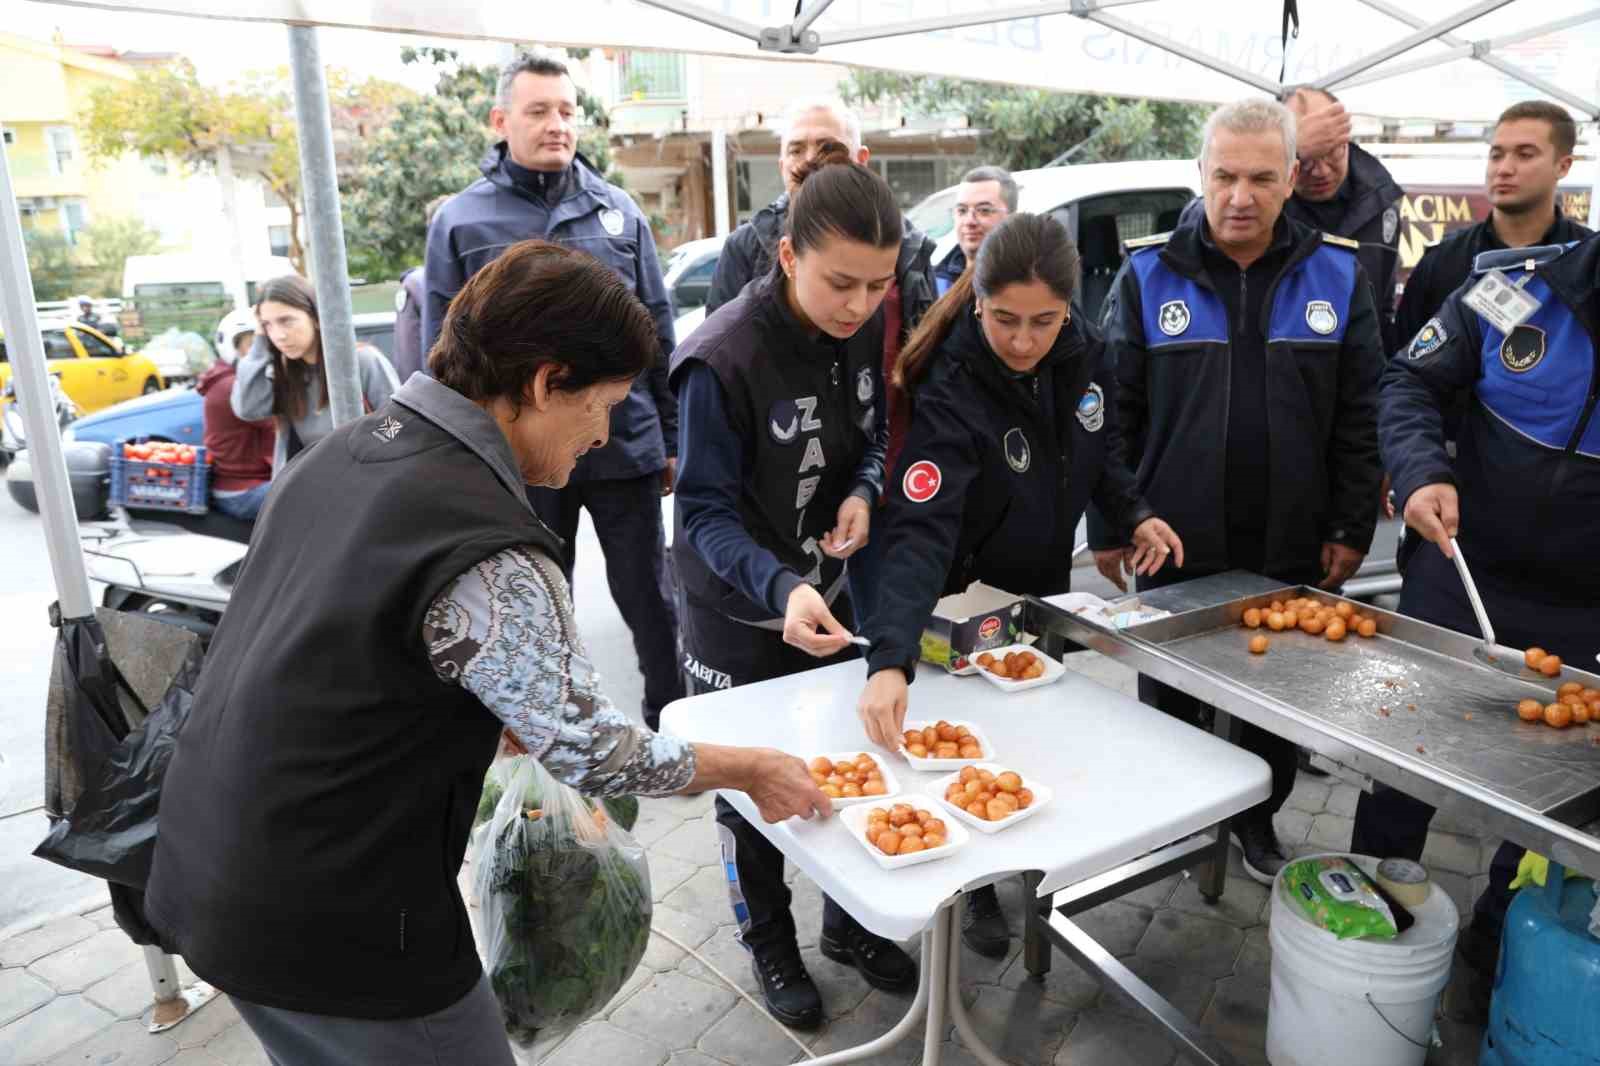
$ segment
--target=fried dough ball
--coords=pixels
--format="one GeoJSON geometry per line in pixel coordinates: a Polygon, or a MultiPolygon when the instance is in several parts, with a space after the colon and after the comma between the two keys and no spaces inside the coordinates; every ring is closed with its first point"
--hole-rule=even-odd
{"type": "Polygon", "coordinates": [[[903,836],[899,845],[898,854],[905,855],[926,850],[926,846],[920,836],[903,836]]]}
{"type": "Polygon", "coordinates": [[[1283,612],[1284,629],[1291,629],[1297,628],[1300,620],[1300,615],[1297,610],[1291,609],[1283,612]]]}
{"type": "Polygon", "coordinates": [[[972,778],[962,786],[963,793],[970,799],[976,798],[985,791],[983,782],[976,778],[972,778]]]}
{"type": "Polygon", "coordinates": [[[1348,619],[1351,615],[1355,613],[1354,608],[1347,602],[1342,601],[1334,605],[1334,612],[1342,619],[1348,619]]]}
{"type": "Polygon", "coordinates": [[[991,821],[1001,821],[1014,812],[1011,808],[997,797],[988,802],[985,806],[986,818],[991,821]]]}
{"type": "Polygon", "coordinates": [[[1572,719],[1575,724],[1587,724],[1594,716],[1590,705],[1581,701],[1571,706],[1572,714],[1572,719]]]}
{"type": "Polygon", "coordinates": [[[1251,608],[1245,609],[1242,621],[1244,626],[1248,628],[1259,628],[1262,622],[1262,612],[1257,608],[1251,608]]]}
{"type": "Polygon", "coordinates": [[[1013,771],[1006,771],[996,776],[995,784],[1000,792],[1013,793],[1022,787],[1022,778],[1013,771]]]}
{"type": "Polygon", "coordinates": [[[1517,706],[1517,712],[1520,719],[1529,722],[1536,722],[1542,720],[1544,707],[1537,699],[1528,698],[1520,701],[1517,706]]]}
{"type": "Polygon", "coordinates": [[[1574,681],[1570,681],[1559,686],[1557,693],[1558,697],[1565,697],[1569,695],[1581,695],[1584,687],[1579,683],[1574,681]]]}
{"type": "Polygon", "coordinates": [[[986,786],[992,785],[996,778],[996,774],[988,769],[978,768],[977,773],[977,779],[986,786]]]}
{"type": "Polygon", "coordinates": [[[834,765],[827,757],[819,756],[812,760],[809,767],[813,774],[820,773],[826,777],[834,772],[834,765]]]}
{"type": "Polygon", "coordinates": [[[875,845],[879,836],[888,830],[884,823],[874,822],[869,822],[864,835],[868,843],[875,845]]]}
{"type": "Polygon", "coordinates": [[[841,798],[858,798],[864,795],[863,787],[859,783],[849,782],[844,785],[840,788],[841,798]]]}
{"type": "Polygon", "coordinates": [[[942,720],[936,724],[936,729],[939,741],[947,742],[957,740],[957,734],[955,726],[946,721],[942,720]]]}
{"type": "Polygon", "coordinates": [[[922,732],[922,741],[925,746],[930,749],[936,746],[939,740],[937,729],[931,725],[924,728],[922,732]]]}
{"type": "Polygon", "coordinates": [[[995,676],[1007,679],[1010,675],[1008,667],[1004,661],[997,660],[987,669],[995,676]]]}
{"type": "Polygon", "coordinates": [[[1026,809],[1032,804],[1034,797],[1032,790],[1025,788],[1021,788],[1015,793],[1018,803],[1019,809],[1026,809]]]}
{"type": "Polygon", "coordinates": [[[1538,669],[1540,665],[1548,653],[1542,648],[1536,646],[1526,649],[1524,657],[1525,665],[1532,669],[1538,669]]]}
{"type": "Polygon", "coordinates": [[[986,804],[977,800],[974,800],[965,807],[969,814],[981,819],[988,820],[986,804]]]}
{"type": "Polygon", "coordinates": [[[924,840],[933,835],[943,837],[948,835],[947,824],[941,819],[930,815],[927,820],[921,824],[924,840]]]}
{"type": "Polygon", "coordinates": [[[919,741],[918,742],[907,746],[907,753],[912,756],[918,758],[927,758],[929,753],[927,747],[919,741]]]}
{"type": "Polygon", "coordinates": [[[1268,628],[1274,631],[1281,631],[1285,628],[1287,621],[1283,612],[1274,610],[1267,617],[1267,624],[1268,628]]]}
{"type": "Polygon", "coordinates": [[[826,783],[818,787],[820,791],[831,799],[838,799],[843,798],[841,787],[830,783],[826,783]]]}
{"type": "Polygon", "coordinates": [[[976,768],[971,766],[967,766],[962,768],[958,774],[958,782],[964,785],[966,782],[978,779],[978,772],[976,768]]]}
{"type": "Polygon", "coordinates": [[[1265,653],[1269,646],[1268,638],[1262,635],[1257,635],[1249,640],[1249,651],[1253,654],[1259,655],[1265,653]]]}
{"type": "Polygon", "coordinates": [[[826,783],[827,779],[826,775],[822,773],[813,771],[811,774],[812,779],[816,785],[820,786],[826,783]]]}
{"type": "Polygon", "coordinates": [[[1346,624],[1342,619],[1336,618],[1327,624],[1323,634],[1324,638],[1331,642],[1340,642],[1346,637],[1346,624]]]}
{"type": "Polygon", "coordinates": [[[1277,600],[1275,600],[1270,603],[1269,612],[1281,613],[1284,609],[1284,602],[1277,600]]]}
{"type": "Polygon", "coordinates": [[[992,810],[994,804],[999,804],[1006,808],[1009,813],[1014,813],[1021,807],[1014,794],[1002,792],[996,794],[994,798],[988,805],[992,810]]]}
{"type": "Polygon", "coordinates": [[[1561,658],[1557,655],[1546,655],[1541,661],[1538,667],[1540,673],[1547,677],[1555,677],[1559,675],[1563,664],[1561,658]]]}
{"type": "Polygon", "coordinates": [[[988,652],[983,652],[977,657],[976,662],[979,667],[984,668],[990,667],[995,661],[994,656],[988,652]]]}
{"type": "Polygon", "coordinates": [[[919,744],[923,742],[922,734],[921,730],[906,730],[902,735],[902,739],[904,743],[908,747],[913,744],[919,744]]]}
{"type": "Polygon", "coordinates": [[[1571,706],[1585,706],[1585,702],[1579,693],[1575,692],[1568,692],[1558,696],[1557,702],[1565,703],[1571,706]]]}
{"type": "Polygon", "coordinates": [[[1300,629],[1308,634],[1315,636],[1322,634],[1325,628],[1325,623],[1318,615],[1309,615],[1301,619],[1300,629]]]}
{"type": "Polygon", "coordinates": [[[959,751],[959,746],[953,741],[943,741],[938,744],[934,750],[934,757],[941,759],[953,759],[958,757],[959,751]]]}
{"type": "Polygon", "coordinates": [[[1545,707],[1543,715],[1546,724],[1555,728],[1564,728],[1571,724],[1573,718],[1571,706],[1561,703],[1552,703],[1545,707]]]}
{"type": "Polygon", "coordinates": [[[1362,638],[1371,638],[1375,636],[1377,632],[1377,625],[1375,620],[1371,618],[1365,617],[1358,623],[1357,631],[1362,638]]]}
{"type": "Polygon", "coordinates": [[[947,837],[942,834],[925,833],[922,838],[922,842],[925,850],[932,850],[945,845],[947,841],[947,837]]]}
{"type": "Polygon", "coordinates": [[[1036,659],[1026,667],[1024,675],[1024,680],[1032,680],[1042,677],[1044,673],[1044,665],[1036,659]]]}
{"type": "Polygon", "coordinates": [[[923,830],[921,824],[914,819],[897,828],[903,837],[921,837],[923,830]]]}
{"type": "Polygon", "coordinates": [[[893,855],[898,854],[902,839],[901,835],[893,829],[888,829],[880,833],[875,842],[880,851],[887,855],[893,855]]]}
{"type": "Polygon", "coordinates": [[[982,758],[982,751],[980,746],[975,742],[960,747],[958,753],[960,758],[965,759],[978,759],[982,758]]]}
{"type": "Polygon", "coordinates": [[[909,804],[895,804],[890,808],[889,820],[891,825],[898,828],[911,821],[915,821],[915,810],[909,804]]]}
{"type": "Polygon", "coordinates": [[[959,741],[972,736],[970,728],[965,725],[959,725],[955,727],[956,731],[956,739],[959,741]]]}

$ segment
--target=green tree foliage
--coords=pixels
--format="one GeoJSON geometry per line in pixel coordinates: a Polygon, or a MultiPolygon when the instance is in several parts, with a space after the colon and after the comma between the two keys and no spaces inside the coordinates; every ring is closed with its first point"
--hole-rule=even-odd
{"type": "Polygon", "coordinates": [[[125,260],[130,256],[152,254],[160,251],[161,243],[159,234],[134,216],[104,218],[85,228],[83,235],[87,261],[83,275],[83,288],[97,296],[120,294],[125,260]]]}
{"type": "MultiPolygon", "coordinates": [[[[430,48],[403,48],[402,62],[432,65],[439,74],[433,94],[397,103],[389,122],[368,141],[363,159],[342,184],[346,240],[353,272],[370,278],[393,277],[422,262],[425,239],[425,206],[437,196],[459,192],[480,176],[479,165],[496,139],[488,120],[497,89],[497,68],[460,62],[453,50],[430,48]]],[[[581,153],[609,180],[616,182],[608,140],[609,116],[599,100],[580,86],[577,97],[586,125],[578,143],[581,153]]]]}
{"type": "Polygon", "coordinates": [[[946,78],[926,78],[889,72],[854,70],[839,88],[846,100],[857,105],[897,102],[913,117],[964,115],[972,127],[983,131],[978,154],[986,161],[1015,171],[1043,166],[1077,146],[1069,161],[1079,163],[1187,157],[1196,154],[1206,109],[1197,105],[1066,93],[946,78]]]}
{"type": "MultiPolygon", "coordinates": [[[[222,88],[201,83],[191,62],[178,60],[160,67],[141,71],[131,85],[105,86],[92,91],[80,127],[90,159],[111,159],[130,151],[144,158],[174,158],[192,169],[214,169],[219,153],[226,150],[237,174],[259,177],[290,210],[291,258],[297,270],[306,271],[305,252],[300,242],[301,184],[296,127],[288,69],[248,73],[237,83],[222,88]]],[[[338,166],[347,172],[359,165],[368,131],[382,126],[403,100],[414,94],[400,86],[375,79],[357,82],[337,69],[328,71],[328,86],[338,166]]]]}
{"type": "Polygon", "coordinates": [[[82,278],[82,269],[75,259],[75,249],[63,234],[30,228],[23,231],[35,301],[53,301],[70,299],[78,292],[82,278]]]}

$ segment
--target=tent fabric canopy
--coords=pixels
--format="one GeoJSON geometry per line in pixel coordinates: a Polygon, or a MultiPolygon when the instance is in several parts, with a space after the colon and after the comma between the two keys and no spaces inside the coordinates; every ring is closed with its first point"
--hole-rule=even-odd
{"type": "Polygon", "coordinates": [[[1389,119],[1488,122],[1513,101],[1537,96],[1558,99],[1582,119],[1600,118],[1600,96],[1591,59],[1600,52],[1600,4],[1577,0],[1299,0],[1300,34],[1283,44],[1283,0],[1237,0],[1208,4],[1184,0],[1057,0],[1051,3],[999,0],[808,0],[796,16],[785,0],[588,0],[581,4],[503,4],[488,0],[433,5],[404,0],[48,0],[73,6],[494,40],[529,40],[556,46],[603,46],[749,57],[753,54],[1008,83],[1065,91],[1215,103],[1278,87],[1280,68],[1287,84],[1314,84],[1334,90],[1353,112],[1389,119]]]}

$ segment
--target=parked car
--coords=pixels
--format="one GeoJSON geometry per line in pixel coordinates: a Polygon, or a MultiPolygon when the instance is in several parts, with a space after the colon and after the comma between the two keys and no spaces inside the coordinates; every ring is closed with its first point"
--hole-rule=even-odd
{"type": "MultiPolygon", "coordinates": [[[[203,399],[191,386],[141,397],[79,419],[70,426],[63,439],[114,444],[117,440],[144,436],[191,444],[203,444],[203,399]]],[[[392,359],[395,315],[391,311],[354,315],[357,342],[375,346],[392,359]]]]}
{"type": "MultiPolygon", "coordinates": [[[[90,413],[140,395],[160,391],[166,384],[157,366],[142,353],[121,351],[118,345],[98,330],[81,324],[57,320],[41,322],[41,331],[49,372],[59,376],[62,388],[82,412],[90,413]]],[[[0,333],[0,393],[11,381],[11,370],[4,336],[0,333]]]]}
{"type": "Polygon", "coordinates": [[[705,305],[717,261],[725,239],[722,235],[685,242],[673,249],[668,256],[664,281],[672,300],[675,316],[681,316],[705,305]]]}

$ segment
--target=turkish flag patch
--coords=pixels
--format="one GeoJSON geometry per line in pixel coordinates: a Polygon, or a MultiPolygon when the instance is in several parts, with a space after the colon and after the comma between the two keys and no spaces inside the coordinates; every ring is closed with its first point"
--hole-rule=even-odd
{"type": "Polygon", "coordinates": [[[902,481],[902,490],[906,498],[914,503],[926,503],[936,496],[942,484],[942,477],[939,467],[931,461],[924,460],[913,463],[906,471],[902,481]]]}

